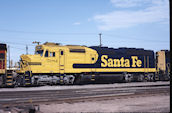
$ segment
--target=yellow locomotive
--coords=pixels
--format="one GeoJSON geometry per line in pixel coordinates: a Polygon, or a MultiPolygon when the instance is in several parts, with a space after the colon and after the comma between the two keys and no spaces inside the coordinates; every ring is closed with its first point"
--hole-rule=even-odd
{"type": "Polygon", "coordinates": [[[16,72],[18,73],[19,80],[17,83],[24,85],[29,85],[52,84],[66,84],[83,83],[83,80],[93,82],[98,81],[105,81],[114,82],[115,80],[130,81],[136,80],[137,81],[149,80],[152,81],[155,79],[155,74],[156,70],[154,60],[154,51],[132,48],[123,48],[115,49],[106,47],[102,47],[94,46],[90,47],[74,45],[67,45],[63,46],[57,43],[51,43],[47,42],[43,44],[36,46],[34,55],[21,55],[20,66],[20,70],[16,72]]]}

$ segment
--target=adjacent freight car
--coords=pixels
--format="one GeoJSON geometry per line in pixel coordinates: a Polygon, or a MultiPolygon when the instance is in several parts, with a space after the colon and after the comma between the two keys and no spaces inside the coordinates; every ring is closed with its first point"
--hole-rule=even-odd
{"type": "Polygon", "coordinates": [[[20,65],[20,69],[17,73],[20,75],[18,77],[21,84],[24,85],[28,85],[51,84],[56,84],[60,83],[65,84],[72,84],[76,83],[77,84],[85,82],[83,81],[98,82],[115,82],[116,80],[128,82],[129,81],[145,81],[143,80],[153,81],[155,77],[156,68],[155,67],[155,63],[154,52],[150,50],[139,49],[133,48],[119,48],[117,49],[105,47],[99,47],[95,46],[89,47],[84,46],[70,45],[62,46],[58,44],[54,43],[45,43],[42,45],[37,45],[36,48],[35,55],[21,55],[20,65]]]}
{"type": "Polygon", "coordinates": [[[14,70],[8,69],[7,68],[7,45],[2,43],[0,43],[0,87],[4,87],[9,86],[7,87],[11,86],[10,87],[14,85],[15,81],[13,81],[13,77],[14,78],[12,71],[14,70]]]}
{"type": "Polygon", "coordinates": [[[166,50],[162,50],[157,52],[156,53],[156,65],[157,75],[160,75],[158,76],[159,78],[157,79],[162,80],[169,80],[170,78],[170,51],[166,50]]]}
{"type": "Polygon", "coordinates": [[[4,85],[5,83],[6,67],[6,60],[7,62],[6,57],[6,50],[7,52],[6,44],[4,44],[0,43],[0,87],[4,85]]]}

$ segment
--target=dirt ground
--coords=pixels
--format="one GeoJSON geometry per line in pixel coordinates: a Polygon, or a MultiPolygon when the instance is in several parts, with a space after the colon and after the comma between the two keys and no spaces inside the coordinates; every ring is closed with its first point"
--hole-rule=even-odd
{"type": "Polygon", "coordinates": [[[131,98],[119,99],[103,101],[85,102],[74,103],[72,104],[67,103],[59,104],[41,105],[40,106],[40,111],[44,113],[48,113],[67,112],[164,112],[170,112],[170,95],[153,95],[155,96],[143,97],[131,98]]]}

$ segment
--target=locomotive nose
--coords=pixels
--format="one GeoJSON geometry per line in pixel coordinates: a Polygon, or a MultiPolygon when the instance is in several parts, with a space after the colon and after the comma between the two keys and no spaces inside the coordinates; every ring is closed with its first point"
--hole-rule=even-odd
{"type": "Polygon", "coordinates": [[[21,55],[20,57],[22,61],[25,61],[30,62],[31,60],[30,55],[21,55]]]}

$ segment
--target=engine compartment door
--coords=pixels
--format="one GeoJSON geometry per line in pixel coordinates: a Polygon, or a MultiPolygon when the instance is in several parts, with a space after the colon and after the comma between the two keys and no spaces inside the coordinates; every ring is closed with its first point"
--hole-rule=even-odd
{"type": "Polygon", "coordinates": [[[59,52],[59,70],[60,74],[64,74],[65,70],[65,54],[64,50],[60,49],[59,52]]]}

